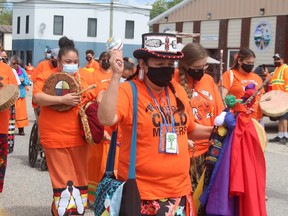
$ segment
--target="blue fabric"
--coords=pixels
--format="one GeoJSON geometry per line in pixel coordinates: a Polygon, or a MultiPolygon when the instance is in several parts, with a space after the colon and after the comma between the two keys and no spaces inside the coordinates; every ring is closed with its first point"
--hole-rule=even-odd
{"type": "Polygon", "coordinates": [[[136,148],[137,132],[137,128],[138,120],[137,115],[138,115],[137,111],[138,103],[138,93],[136,85],[131,81],[129,81],[130,86],[131,84],[133,95],[133,125],[131,142],[130,157],[130,161],[128,178],[131,179],[135,179],[135,175],[136,153],[136,148]]]}
{"type": "Polygon", "coordinates": [[[24,79],[23,82],[21,82],[20,86],[19,84],[20,96],[18,97],[22,98],[25,98],[26,96],[26,90],[25,86],[26,86],[30,85],[30,81],[27,74],[25,70],[19,66],[21,68],[22,74],[17,76],[19,77],[19,79],[23,78],[24,79]]]}

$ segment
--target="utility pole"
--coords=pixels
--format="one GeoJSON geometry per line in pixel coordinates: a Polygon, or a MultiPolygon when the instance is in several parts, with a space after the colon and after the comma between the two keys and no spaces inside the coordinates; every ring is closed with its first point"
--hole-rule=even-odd
{"type": "Polygon", "coordinates": [[[109,37],[112,37],[113,35],[113,14],[114,0],[111,0],[110,3],[110,26],[109,33],[109,37]]]}

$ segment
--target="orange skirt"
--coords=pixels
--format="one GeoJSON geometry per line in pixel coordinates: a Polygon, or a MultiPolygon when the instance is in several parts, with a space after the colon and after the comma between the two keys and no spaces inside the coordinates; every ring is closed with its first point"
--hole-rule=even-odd
{"type": "Polygon", "coordinates": [[[22,128],[26,126],[28,126],[29,122],[28,123],[28,118],[26,102],[26,98],[19,98],[15,103],[15,121],[16,119],[15,126],[18,128],[22,128]]]}
{"type": "Polygon", "coordinates": [[[52,184],[53,190],[53,198],[54,198],[52,206],[53,213],[56,215],[62,215],[68,213],[73,215],[84,214],[87,204],[88,182],[88,174],[87,176],[88,168],[88,159],[89,144],[83,146],[70,148],[44,148],[49,173],[52,184]]]}

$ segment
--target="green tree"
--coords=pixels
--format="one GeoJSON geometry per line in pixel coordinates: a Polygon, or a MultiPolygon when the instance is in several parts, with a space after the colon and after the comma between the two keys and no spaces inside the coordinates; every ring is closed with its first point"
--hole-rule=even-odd
{"type": "Polygon", "coordinates": [[[150,13],[150,19],[152,19],[164,12],[166,11],[177,4],[183,1],[184,0],[156,0],[152,5],[152,9],[150,13]]]}
{"type": "Polygon", "coordinates": [[[12,25],[12,9],[13,8],[9,7],[9,3],[7,3],[7,0],[0,0],[0,25],[12,25]]]}

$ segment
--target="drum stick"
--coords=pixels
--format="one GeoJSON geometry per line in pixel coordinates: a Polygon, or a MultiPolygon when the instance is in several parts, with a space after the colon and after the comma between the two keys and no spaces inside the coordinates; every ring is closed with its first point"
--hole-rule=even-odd
{"type": "Polygon", "coordinates": [[[271,97],[267,98],[263,100],[261,100],[255,103],[267,102],[265,101],[271,101],[271,97]]]}
{"type": "Polygon", "coordinates": [[[76,93],[76,96],[78,96],[87,91],[92,89],[96,88],[96,84],[92,84],[94,85],[91,85],[85,89],[81,90],[80,92],[76,93]]]}
{"type": "Polygon", "coordinates": [[[266,85],[269,81],[272,76],[273,76],[274,72],[271,72],[269,75],[258,89],[245,101],[244,105],[246,105],[251,102],[258,93],[259,93],[262,88],[266,86],[266,85]]]}

